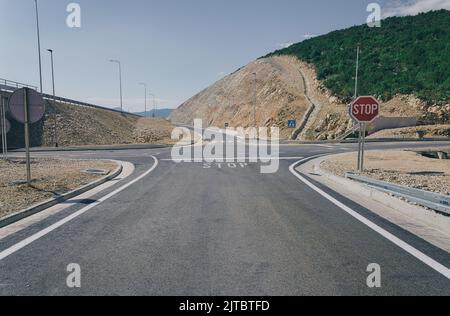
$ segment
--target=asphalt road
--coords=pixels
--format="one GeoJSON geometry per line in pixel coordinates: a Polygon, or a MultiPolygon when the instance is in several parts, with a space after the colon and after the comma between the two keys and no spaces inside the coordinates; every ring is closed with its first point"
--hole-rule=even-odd
{"type": "MultiPolygon", "coordinates": [[[[355,150],[355,144],[280,146],[280,168],[276,174],[260,174],[260,163],[236,164],[206,164],[197,162],[176,163],[170,160],[170,149],[37,153],[33,155],[79,158],[111,158],[132,162],[137,167],[134,175],[92,198],[101,203],[54,230],[47,231],[31,243],[0,260],[0,295],[281,295],[450,295],[450,280],[342,210],[296,178],[289,170],[290,165],[306,157],[355,150]],[[81,267],[81,288],[72,289],[66,286],[67,266],[73,262],[81,267]],[[367,268],[372,262],[381,266],[382,288],[371,289],[367,285],[367,268]],[[127,183],[133,183],[103,202],[101,198],[127,183]]],[[[419,238],[380,218],[368,210],[327,189],[322,189],[366,218],[446,267],[450,267],[450,255],[419,238]]],[[[84,204],[71,207],[0,241],[0,254],[17,246],[21,242],[86,207],[84,204]]],[[[368,149],[409,148],[443,146],[438,143],[382,143],[368,145],[368,149]]]]}

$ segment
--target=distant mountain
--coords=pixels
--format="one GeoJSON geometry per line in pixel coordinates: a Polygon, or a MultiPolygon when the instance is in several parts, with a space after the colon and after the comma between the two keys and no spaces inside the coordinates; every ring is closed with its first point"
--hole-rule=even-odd
{"type": "MultiPolygon", "coordinates": [[[[174,110],[172,109],[158,109],[156,112],[156,113],[155,117],[164,118],[168,118],[170,115],[174,110]]],[[[152,110],[146,113],[144,112],[137,112],[133,113],[142,116],[153,117],[153,115],[154,111],[152,110]]]]}
{"type": "Polygon", "coordinates": [[[318,77],[331,92],[345,101],[349,101],[354,93],[354,87],[356,48],[359,42],[361,49],[361,58],[359,79],[359,95],[376,95],[385,100],[389,100],[396,94],[412,94],[429,103],[448,103],[450,99],[450,11],[441,10],[407,17],[394,17],[383,20],[381,28],[370,28],[366,25],[358,26],[343,30],[337,31],[296,44],[268,55],[267,57],[277,55],[291,55],[311,64],[315,65],[318,77]]]}

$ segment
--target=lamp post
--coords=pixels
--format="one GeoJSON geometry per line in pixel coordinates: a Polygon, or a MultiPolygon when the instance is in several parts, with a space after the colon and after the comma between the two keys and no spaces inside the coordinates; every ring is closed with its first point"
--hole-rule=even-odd
{"type": "Polygon", "coordinates": [[[147,84],[145,83],[138,83],[143,86],[144,86],[145,92],[145,108],[144,117],[147,117],[147,84]]]}
{"type": "Polygon", "coordinates": [[[119,68],[119,73],[120,91],[120,104],[121,110],[123,113],[123,102],[122,85],[122,71],[121,62],[118,60],[110,60],[110,62],[115,63],[117,63],[119,68]]]}
{"type": "Polygon", "coordinates": [[[253,73],[254,77],[254,92],[253,109],[253,115],[254,125],[255,129],[257,127],[256,116],[256,90],[257,76],[257,72],[253,73]]]}
{"type": "Polygon", "coordinates": [[[153,110],[152,117],[155,118],[156,116],[157,107],[156,104],[156,98],[154,94],[153,93],[149,93],[151,94],[149,95],[153,97],[153,110]]]}
{"type": "MultiPolygon", "coordinates": [[[[55,99],[56,95],[55,90],[55,85],[54,66],[54,60],[53,55],[54,51],[52,49],[48,49],[46,50],[50,53],[51,59],[52,76],[53,96],[53,101],[55,106],[55,99]]],[[[58,143],[57,126],[57,119],[56,106],[54,110],[55,111],[54,116],[54,139],[55,147],[58,147],[58,143]]]]}
{"type": "Polygon", "coordinates": [[[40,91],[42,94],[43,90],[43,86],[42,71],[41,50],[40,37],[39,16],[38,8],[38,4],[37,0],[35,0],[35,10],[36,16],[37,34],[38,52],[39,62],[39,66],[40,86],[40,91]]]}

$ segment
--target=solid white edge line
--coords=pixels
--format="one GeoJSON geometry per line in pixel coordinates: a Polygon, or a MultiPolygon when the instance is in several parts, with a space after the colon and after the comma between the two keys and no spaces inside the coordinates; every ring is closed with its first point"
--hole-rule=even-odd
{"type": "Polygon", "coordinates": [[[155,170],[159,163],[157,158],[153,156],[150,157],[154,160],[154,165],[150,169],[140,176],[121,187],[101,198],[96,202],[87,206],[65,218],[52,225],[25,239],[5,250],[0,253],[0,261],[20,250],[53,231],[83,214],[107,200],[117,194],[123,191],[129,187],[142,179],[155,170]]]}
{"type": "Polygon", "coordinates": [[[376,232],[425,264],[450,280],[450,269],[441,264],[423,253],[400,239],[382,228],[361,215],[319,188],[298,173],[295,169],[297,166],[308,160],[320,157],[318,156],[314,156],[299,161],[291,165],[289,169],[292,174],[309,187],[340,208],[353,217],[376,232]]]}

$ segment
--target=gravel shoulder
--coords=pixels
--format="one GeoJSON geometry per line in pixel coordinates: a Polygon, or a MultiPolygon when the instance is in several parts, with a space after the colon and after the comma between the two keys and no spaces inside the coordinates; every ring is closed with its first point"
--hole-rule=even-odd
{"type": "Polygon", "coordinates": [[[32,187],[23,184],[19,181],[26,179],[26,166],[23,159],[11,159],[8,161],[0,161],[0,218],[49,199],[69,192],[99,179],[112,172],[117,168],[117,164],[111,161],[93,160],[71,160],[49,159],[32,159],[32,187]],[[104,170],[106,174],[90,174],[83,171],[90,169],[104,170]]]}
{"type": "MultiPolygon", "coordinates": [[[[412,151],[371,151],[366,153],[365,171],[359,174],[370,178],[389,182],[414,188],[435,192],[446,195],[450,195],[450,160],[443,160],[428,158],[423,156],[419,153],[412,151]]],[[[348,172],[355,172],[357,153],[337,155],[322,162],[321,168],[339,176],[344,176],[348,172]]]]}

